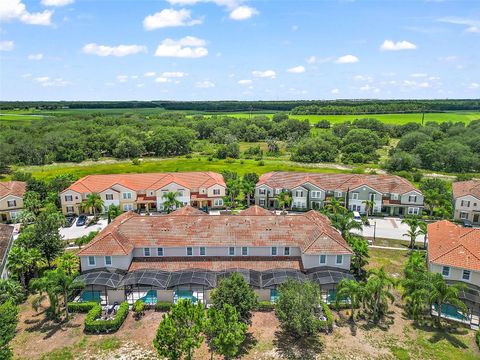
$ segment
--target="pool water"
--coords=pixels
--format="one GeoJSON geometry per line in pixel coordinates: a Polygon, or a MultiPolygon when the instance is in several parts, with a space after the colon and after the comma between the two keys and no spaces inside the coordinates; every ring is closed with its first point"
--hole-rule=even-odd
{"type": "Polygon", "coordinates": [[[146,304],[151,305],[153,305],[157,303],[157,291],[155,290],[149,290],[145,296],[140,299],[141,300],[146,304]]]}
{"type": "MultiPolygon", "coordinates": [[[[443,304],[441,310],[441,314],[442,314],[451,318],[458,319],[456,320],[465,321],[469,319],[465,316],[465,315],[460,312],[459,312],[457,308],[451,305],[447,304],[443,304]]],[[[435,303],[434,308],[437,312],[437,306],[435,303]]]]}
{"type": "Polygon", "coordinates": [[[95,302],[100,303],[101,301],[101,293],[98,291],[83,291],[80,296],[80,302],[95,302]]]}
{"type": "Polygon", "coordinates": [[[193,302],[194,303],[195,303],[199,300],[194,296],[193,297],[193,292],[188,290],[177,290],[174,294],[174,302],[176,302],[181,299],[187,299],[193,302]]]}
{"type": "Polygon", "coordinates": [[[270,292],[270,302],[274,303],[277,302],[279,297],[278,292],[276,289],[271,289],[270,292]]]}

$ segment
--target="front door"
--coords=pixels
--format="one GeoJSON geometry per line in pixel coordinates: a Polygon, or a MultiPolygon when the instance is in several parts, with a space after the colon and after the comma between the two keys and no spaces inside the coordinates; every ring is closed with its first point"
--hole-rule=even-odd
{"type": "Polygon", "coordinates": [[[1,214],[1,222],[6,222],[7,221],[7,217],[6,214],[1,214]]]}
{"type": "Polygon", "coordinates": [[[473,219],[473,223],[477,223],[479,222],[480,214],[474,214],[473,219]]]}

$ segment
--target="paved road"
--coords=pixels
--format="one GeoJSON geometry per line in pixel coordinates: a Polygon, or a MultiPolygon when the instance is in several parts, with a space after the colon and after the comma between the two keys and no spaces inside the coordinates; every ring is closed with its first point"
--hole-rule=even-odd
{"type": "Polygon", "coordinates": [[[60,234],[64,240],[69,240],[78,238],[88,234],[93,231],[99,231],[103,229],[107,226],[107,219],[100,219],[98,224],[87,227],[85,226],[79,227],[74,224],[70,227],[66,228],[60,228],[60,234]]]}

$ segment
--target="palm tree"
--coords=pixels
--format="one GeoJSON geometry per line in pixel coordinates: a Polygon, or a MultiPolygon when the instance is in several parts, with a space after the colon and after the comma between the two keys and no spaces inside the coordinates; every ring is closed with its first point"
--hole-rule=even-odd
{"type": "Polygon", "coordinates": [[[59,256],[56,260],[57,268],[61,269],[68,275],[73,275],[78,273],[79,269],[79,258],[74,254],[70,252],[66,252],[59,256]]]}
{"type": "Polygon", "coordinates": [[[415,246],[416,238],[421,234],[418,230],[420,222],[418,218],[414,216],[413,217],[409,217],[402,220],[402,224],[406,224],[410,227],[409,228],[408,232],[402,235],[407,236],[410,238],[410,243],[409,247],[413,250],[415,246]]]}
{"type": "Polygon", "coordinates": [[[369,250],[367,241],[363,238],[355,235],[351,235],[346,239],[352,249],[353,253],[353,257],[351,263],[351,269],[353,273],[357,279],[365,279],[365,272],[364,267],[368,264],[369,254],[369,250]]]}
{"type": "Polygon", "coordinates": [[[424,201],[425,205],[429,212],[429,215],[432,216],[435,209],[437,207],[441,204],[442,198],[442,194],[439,193],[438,190],[432,189],[428,189],[424,191],[424,201]]]}
{"type": "Polygon", "coordinates": [[[103,200],[102,199],[98,193],[92,193],[88,195],[86,201],[81,203],[81,207],[82,211],[87,212],[92,211],[94,216],[96,216],[96,212],[98,211],[102,211],[104,204],[103,200]]]}
{"type": "Polygon", "coordinates": [[[281,207],[283,212],[284,211],[286,207],[290,207],[292,201],[292,197],[290,193],[287,191],[282,190],[276,197],[277,202],[279,207],[281,207]]]}
{"type": "Polygon", "coordinates": [[[25,294],[23,289],[19,283],[20,282],[10,279],[0,279],[0,305],[9,300],[11,300],[15,304],[20,304],[24,299],[25,294]]]}
{"type": "Polygon", "coordinates": [[[419,235],[423,235],[424,237],[424,248],[426,251],[427,247],[428,227],[427,223],[423,221],[422,220],[419,224],[419,232],[418,230],[419,235]]]}
{"type": "Polygon", "coordinates": [[[18,246],[13,246],[10,251],[8,255],[7,266],[9,272],[16,275],[21,284],[24,289],[27,287],[27,274],[32,273],[37,271],[39,264],[41,260],[41,255],[38,249],[26,249],[22,247],[18,246]]]}
{"type": "Polygon", "coordinates": [[[467,308],[464,302],[459,299],[459,292],[465,288],[466,288],[466,284],[458,283],[448,285],[442,275],[438,273],[433,275],[431,282],[431,287],[428,295],[429,303],[432,305],[436,305],[437,315],[437,325],[441,328],[441,314],[442,306],[446,304],[452,305],[463,312],[467,312],[467,308]]]}
{"type": "Polygon", "coordinates": [[[366,200],[361,203],[365,205],[366,217],[367,222],[368,224],[368,219],[370,212],[371,211],[372,211],[375,205],[376,204],[374,200],[366,200]]]}
{"type": "Polygon", "coordinates": [[[334,214],[341,213],[345,213],[348,211],[337,198],[332,198],[329,202],[325,207],[326,210],[330,213],[334,214]]]}
{"type": "Polygon", "coordinates": [[[251,198],[254,193],[255,189],[255,183],[251,182],[244,179],[241,183],[242,188],[242,192],[243,192],[247,200],[247,207],[250,206],[251,202],[251,198]]]}
{"type": "Polygon", "coordinates": [[[347,279],[342,279],[339,283],[337,287],[336,300],[338,303],[339,299],[349,299],[350,303],[351,310],[350,319],[355,322],[355,310],[358,306],[362,297],[363,293],[363,285],[355,280],[347,279]]]}
{"type": "Polygon", "coordinates": [[[406,309],[416,322],[423,314],[427,313],[428,307],[428,296],[431,283],[431,273],[427,270],[425,254],[421,252],[412,252],[409,257],[407,263],[404,268],[404,278],[401,282],[402,288],[404,289],[402,297],[406,302],[406,309]]]}
{"type": "Polygon", "coordinates": [[[175,191],[171,192],[168,192],[163,194],[161,198],[165,200],[163,203],[164,208],[168,211],[166,212],[169,213],[174,209],[181,207],[183,204],[178,199],[177,201],[177,196],[179,196],[179,192],[175,191]]]}
{"type": "Polygon", "coordinates": [[[385,272],[384,268],[382,266],[379,270],[373,269],[369,271],[369,276],[365,288],[365,295],[364,300],[373,317],[374,322],[378,322],[381,317],[388,311],[388,300],[393,303],[394,299],[394,296],[391,291],[395,284],[395,280],[385,272]]]}
{"type": "Polygon", "coordinates": [[[112,204],[107,208],[107,212],[108,222],[109,223],[114,219],[121,214],[121,212],[120,207],[113,204],[112,204]]]}
{"type": "Polygon", "coordinates": [[[342,213],[336,212],[338,213],[330,214],[329,217],[333,226],[341,232],[342,236],[346,239],[351,235],[351,230],[362,230],[362,224],[356,221],[355,220],[352,213],[348,212],[349,213],[342,213]]]}

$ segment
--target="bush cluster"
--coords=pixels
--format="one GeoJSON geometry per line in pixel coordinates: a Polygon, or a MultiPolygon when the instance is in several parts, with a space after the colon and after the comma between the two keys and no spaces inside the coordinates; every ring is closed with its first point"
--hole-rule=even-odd
{"type": "Polygon", "coordinates": [[[79,313],[88,313],[94,307],[99,304],[95,302],[69,302],[68,304],[68,308],[70,312],[79,313]]]}
{"type": "Polygon", "coordinates": [[[269,301],[262,301],[258,302],[256,309],[258,311],[273,311],[275,308],[275,304],[269,301]]]}
{"type": "Polygon", "coordinates": [[[173,305],[173,303],[168,302],[164,302],[158,301],[155,305],[155,311],[160,312],[166,312],[170,311],[170,310],[173,305]]]}
{"type": "Polygon", "coordinates": [[[333,328],[333,325],[334,319],[333,315],[330,309],[326,303],[323,303],[321,304],[324,315],[325,315],[326,319],[325,321],[321,321],[321,327],[323,327],[329,330],[330,332],[333,328]]]}
{"type": "Polygon", "coordinates": [[[477,345],[479,348],[480,350],[480,330],[477,330],[476,335],[476,341],[477,345]]]}
{"type": "Polygon", "coordinates": [[[120,303],[120,305],[116,315],[112,320],[97,320],[101,316],[102,310],[101,306],[97,304],[88,312],[85,321],[85,332],[90,333],[108,333],[117,331],[121,326],[125,320],[128,314],[129,306],[127,302],[120,303]]]}

